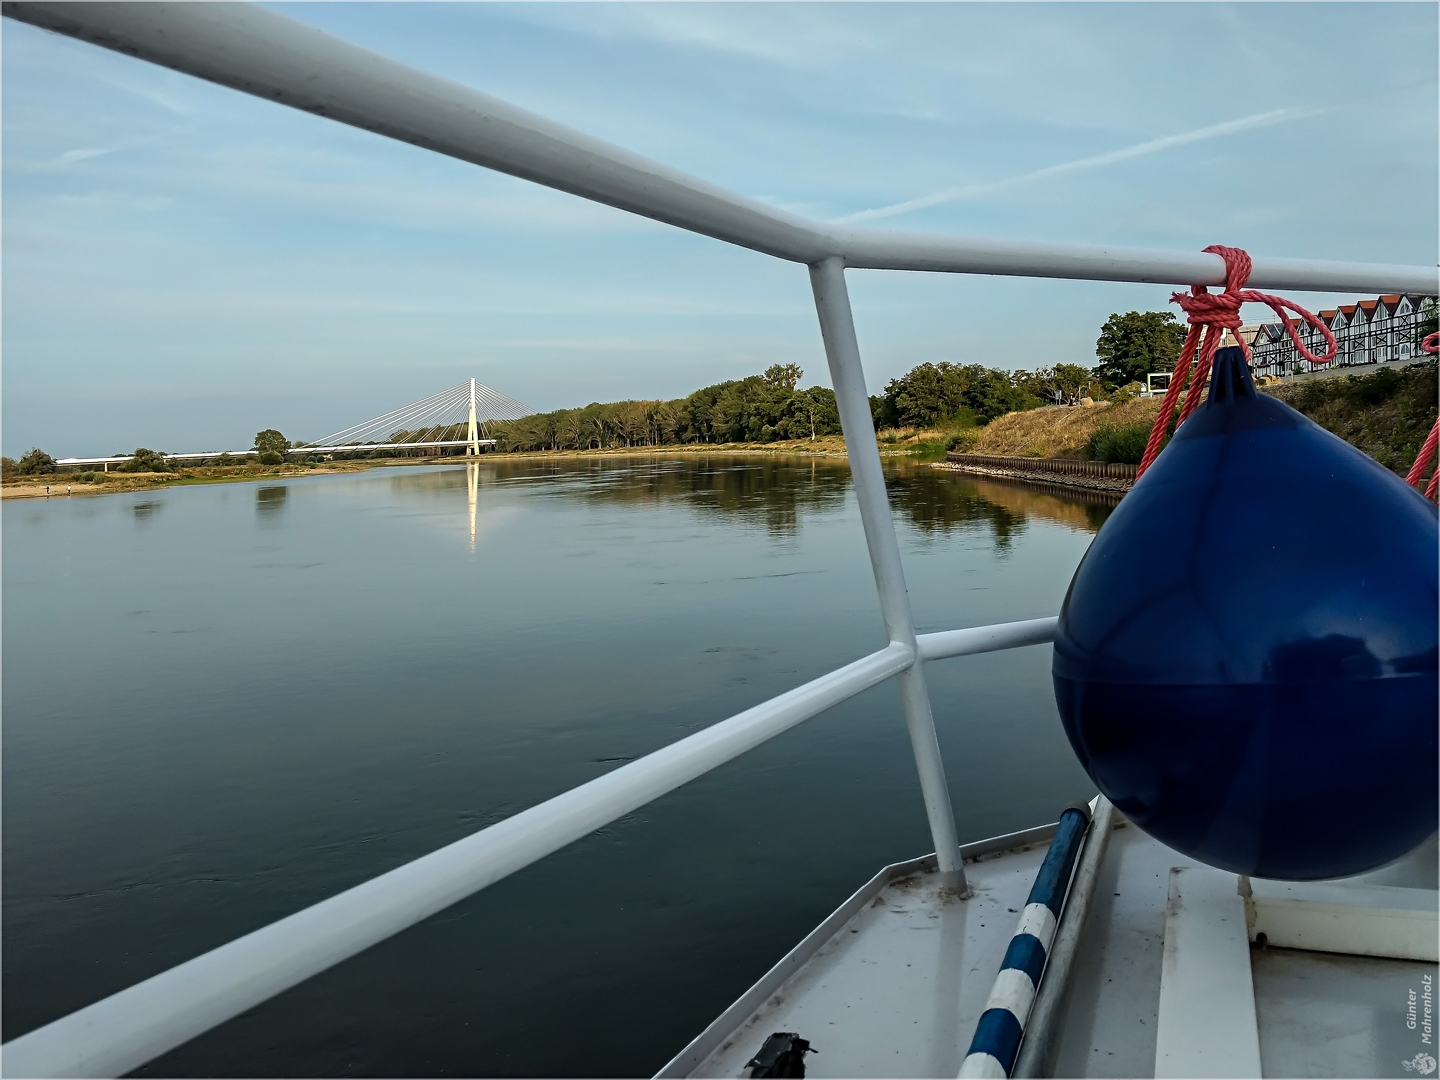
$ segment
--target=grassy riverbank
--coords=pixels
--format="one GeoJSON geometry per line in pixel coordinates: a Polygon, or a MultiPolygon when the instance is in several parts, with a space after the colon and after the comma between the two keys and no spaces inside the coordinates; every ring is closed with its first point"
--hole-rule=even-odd
{"type": "MultiPolygon", "coordinates": [[[[1400,475],[1406,473],[1437,415],[1437,368],[1434,361],[1397,369],[1384,369],[1360,376],[1342,376],[1266,386],[1261,391],[1278,398],[1400,475]]],[[[1157,397],[1085,406],[1051,407],[1006,414],[979,430],[966,452],[999,456],[1051,458],[1085,458],[1087,444],[1102,429],[1151,428],[1163,402],[1157,397]]]]}
{"type": "Polygon", "coordinates": [[[0,499],[47,497],[65,497],[89,496],[176,486],[238,482],[305,476],[320,473],[355,472],[385,465],[428,463],[414,459],[379,460],[269,466],[255,464],[207,468],[184,468],[169,472],[148,473],[94,472],[64,472],[8,478],[0,486],[0,499]]]}
{"type": "Polygon", "coordinates": [[[1359,377],[1339,377],[1302,381],[1266,388],[1266,392],[1282,400],[1400,475],[1406,474],[1436,418],[1440,383],[1436,362],[1432,360],[1400,369],[1382,369],[1359,377]]]}

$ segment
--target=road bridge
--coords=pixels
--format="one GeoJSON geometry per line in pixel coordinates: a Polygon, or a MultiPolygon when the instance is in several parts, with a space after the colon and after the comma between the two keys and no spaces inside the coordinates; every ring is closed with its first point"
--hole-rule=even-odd
{"type": "MultiPolygon", "coordinates": [[[[493,446],[496,440],[482,437],[494,422],[520,418],[534,412],[521,403],[471,378],[439,393],[311,442],[297,443],[282,452],[290,456],[399,450],[465,448],[467,456],[480,454],[482,446],[493,446]]],[[[167,461],[195,461],[246,456],[258,452],[253,449],[162,454],[167,461]]],[[[70,457],[55,460],[59,466],[101,466],[105,469],[133,460],[134,454],[99,457],[70,457]]]]}

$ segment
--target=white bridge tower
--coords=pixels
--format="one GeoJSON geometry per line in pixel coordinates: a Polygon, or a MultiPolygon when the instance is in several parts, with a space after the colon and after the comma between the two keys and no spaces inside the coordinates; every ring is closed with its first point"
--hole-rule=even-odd
{"type": "Polygon", "coordinates": [[[468,445],[467,454],[473,456],[479,456],[479,430],[477,420],[477,401],[476,380],[472,377],[469,381],[469,410],[467,436],[468,445]]]}

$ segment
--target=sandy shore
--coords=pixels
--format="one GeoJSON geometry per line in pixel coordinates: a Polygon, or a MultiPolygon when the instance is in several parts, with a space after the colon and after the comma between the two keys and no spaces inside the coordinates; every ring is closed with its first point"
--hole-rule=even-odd
{"type": "Polygon", "coordinates": [[[184,485],[240,482],[306,476],[321,473],[354,472],[393,464],[430,464],[454,459],[410,460],[400,461],[375,461],[326,463],[313,466],[246,466],[179,470],[173,473],[96,473],[94,482],[81,482],[78,473],[59,473],[36,477],[20,477],[9,479],[0,484],[0,500],[20,499],[82,497],[184,485]]]}

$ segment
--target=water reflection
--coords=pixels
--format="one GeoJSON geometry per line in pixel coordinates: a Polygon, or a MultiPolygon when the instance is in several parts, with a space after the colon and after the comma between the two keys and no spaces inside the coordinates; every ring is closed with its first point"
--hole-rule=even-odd
{"type": "Polygon", "coordinates": [[[163,505],[163,501],[144,501],[133,504],[132,509],[137,525],[148,525],[154,516],[163,505]]]}
{"type": "Polygon", "coordinates": [[[471,462],[466,464],[466,472],[469,518],[469,548],[474,553],[476,546],[476,527],[478,494],[479,468],[477,463],[471,462]]]}
{"type": "Polygon", "coordinates": [[[946,535],[956,530],[988,525],[997,549],[1008,550],[1016,537],[1023,532],[1032,516],[1093,533],[1099,530],[1118,502],[1118,495],[1047,485],[989,480],[949,470],[913,466],[897,468],[886,476],[892,502],[903,520],[924,533],[946,535]]]}
{"type": "MultiPolygon", "coordinates": [[[[579,497],[593,504],[616,503],[647,505],[682,503],[700,513],[755,524],[777,539],[795,536],[805,516],[839,509],[850,493],[850,473],[845,461],[832,459],[715,457],[490,460],[466,467],[473,529],[476,486],[563,482],[567,498],[579,497]]],[[[996,549],[1007,552],[1033,516],[1095,533],[1118,501],[1107,494],[992,481],[914,462],[886,462],[887,485],[896,519],[933,538],[974,531],[988,532],[996,549]]],[[[454,481],[432,473],[430,483],[445,487],[454,481]]]]}
{"type": "Polygon", "coordinates": [[[257,489],[255,507],[261,522],[274,519],[284,510],[288,493],[287,486],[263,486],[257,489]]]}

